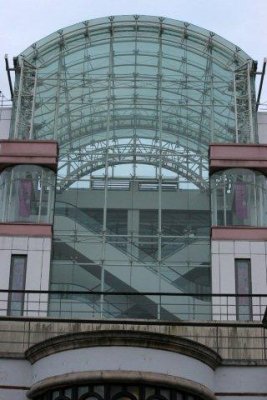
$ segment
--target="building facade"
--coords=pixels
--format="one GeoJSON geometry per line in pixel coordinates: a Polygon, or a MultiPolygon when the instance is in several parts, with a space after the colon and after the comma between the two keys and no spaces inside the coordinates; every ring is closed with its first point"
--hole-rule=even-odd
{"type": "Polygon", "coordinates": [[[60,30],[34,44],[14,59],[15,83],[12,109],[2,106],[0,156],[0,254],[2,273],[0,292],[1,306],[0,399],[73,400],[97,399],[104,400],[238,399],[243,397],[260,400],[267,397],[265,332],[261,323],[266,306],[267,228],[266,180],[267,168],[266,114],[256,112],[255,79],[258,65],[244,51],[214,33],[190,24],[165,18],[141,16],[120,16],[87,21],[60,30]]]}

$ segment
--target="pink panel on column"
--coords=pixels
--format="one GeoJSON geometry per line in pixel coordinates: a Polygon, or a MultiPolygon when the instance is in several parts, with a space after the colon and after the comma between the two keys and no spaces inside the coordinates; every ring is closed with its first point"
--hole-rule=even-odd
{"type": "Polygon", "coordinates": [[[211,239],[214,240],[248,240],[263,241],[267,240],[267,228],[249,227],[240,226],[234,227],[222,227],[212,226],[211,231],[211,239]]]}
{"type": "Polygon", "coordinates": [[[37,165],[46,166],[56,171],[57,167],[58,145],[56,141],[36,141],[4,140],[0,140],[0,170],[2,170],[8,166],[22,164],[33,164],[37,165]]]}
{"type": "Polygon", "coordinates": [[[246,184],[243,182],[236,182],[234,185],[234,210],[237,217],[241,220],[242,220],[246,219],[248,215],[247,200],[247,191],[246,184]]]}
{"type": "Polygon", "coordinates": [[[27,217],[30,216],[31,212],[31,204],[33,191],[33,187],[32,180],[30,179],[20,179],[19,184],[18,192],[19,198],[19,216],[23,217],[27,217]]]}
{"type": "Polygon", "coordinates": [[[29,224],[9,223],[0,223],[0,236],[19,236],[40,237],[52,237],[52,225],[50,224],[29,224]]]}

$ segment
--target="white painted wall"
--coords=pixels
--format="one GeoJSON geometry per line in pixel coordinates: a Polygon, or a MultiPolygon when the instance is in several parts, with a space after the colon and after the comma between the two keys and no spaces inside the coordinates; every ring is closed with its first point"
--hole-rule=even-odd
{"type": "Polygon", "coordinates": [[[11,107],[0,107],[0,139],[8,139],[9,135],[9,131],[11,116],[11,111],[12,111],[11,107]]]}
{"type": "Polygon", "coordinates": [[[0,400],[28,400],[28,398],[26,394],[28,390],[24,390],[12,388],[8,389],[1,388],[0,391],[0,400]]]}
{"type": "Polygon", "coordinates": [[[259,143],[266,144],[267,144],[267,112],[260,112],[257,114],[258,122],[258,127],[259,143]]]}
{"type": "MultiPolygon", "coordinates": [[[[1,271],[0,289],[4,290],[9,289],[9,280],[11,259],[11,255],[14,254],[28,255],[27,260],[27,267],[25,289],[28,290],[43,290],[45,291],[49,289],[49,278],[51,249],[51,238],[21,237],[12,237],[4,236],[0,238],[0,249],[1,271]]],[[[48,296],[47,294],[33,294],[27,295],[26,293],[25,299],[24,316],[46,316],[48,296]]],[[[6,315],[8,295],[7,293],[0,293],[0,315],[6,315]]]]}
{"type": "Polygon", "coordinates": [[[187,379],[204,385],[217,394],[217,399],[241,399],[234,393],[246,393],[249,400],[256,399],[266,399],[262,394],[267,393],[266,366],[220,366],[214,371],[205,364],[193,358],[176,353],[160,350],[144,348],[113,346],[115,347],[101,347],[63,351],[44,358],[31,365],[28,361],[19,359],[0,359],[0,400],[26,400],[26,390],[20,390],[15,387],[29,387],[47,377],[56,376],[67,373],[73,373],[83,371],[99,371],[103,370],[148,372],[164,374],[187,379]],[[14,388],[6,390],[5,386],[13,386],[14,388]],[[254,396],[255,392],[259,395],[254,396]]]}
{"type": "Polygon", "coordinates": [[[27,399],[26,390],[19,389],[19,387],[31,387],[32,375],[31,366],[29,362],[25,360],[15,359],[0,359],[0,400],[23,400],[27,399]]]}
{"type": "MultiPolygon", "coordinates": [[[[230,366],[226,367],[220,367],[216,370],[215,375],[215,382],[216,392],[221,393],[232,393],[236,392],[251,393],[267,393],[267,381],[266,377],[267,373],[266,367],[252,366],[253,367],[243,366],[230,366]]],[[[225,396],[222,397],[225,399],[225,396]]]]}
{"type": "MultiPolygon", "coordinates": [[[[267,243],[262,241],[233,241],[229,240],[215,241],[213,240],[211,244],[212,278],[212,292],[218,294],[235,294],[236,289],[235,274],[235,259],[251,259],[251,270],[252,292],[254,295],[266,293],[267,283],[267,243]]],[[[227,298],[215,298],[213,301],[213,318],[221,320],[236,320],[236,308],[234,298],[231,298],[227,305],[227,298]]],[[[253,320],[261,320],[264,313],[267,302],[267,298],[253,298],[253,320]]]]}
{"type": "Polygon", "coordinates": [[[125,371],[151,372],[181,377],[192,380],[205,386],[212,390],[214,389],[214,372],[210,367],[198,360],[184,355],[163,350],[143,348],[116,346],[110,347],[101,347],[70,350],[50,355],[36,362],[33,366],[33,384],[51,376],[74,372],[87,371],[120,370],[125,371]]]}

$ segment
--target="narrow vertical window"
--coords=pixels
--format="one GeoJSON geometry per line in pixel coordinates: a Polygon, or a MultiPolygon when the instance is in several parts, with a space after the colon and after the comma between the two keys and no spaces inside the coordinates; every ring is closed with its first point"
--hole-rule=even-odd
{"type": "Polygon", "coordinates": [[[19,316],[23,314],[24,302],[24,293],[25,287],[26,273],[27,255],[11,255],[11,264],[9,284],[9,289],[10,291],[8,301],[8,315],[19,316]],[[11,292],[17,290],[22,292],[11,292]]]}
{"type": "Polygon", "coordinates": [[[236,305],[237,309],[236,312],[237,316],[237,320],[252,320],[252,304],[251,297],[243,296],[247,294],[250,295],[251,293],[251,266],[250,259],[236,259],[235,262],[236,286],[236,292],[237,296],[236,305]],[[242,297],[238,296],[242,294],[242,297]]]}

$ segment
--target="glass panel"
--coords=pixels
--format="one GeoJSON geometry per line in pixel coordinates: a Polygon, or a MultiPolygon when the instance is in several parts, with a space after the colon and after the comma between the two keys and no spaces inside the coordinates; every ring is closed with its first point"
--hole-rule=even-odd
{"type": "Polygon", "coordinates": [[[81,396],[88,392],[89,392],[88,387],[89,386],[82,386],[78,387],[78,396],[81,396]]]}
{"type": "Polygon", "coordinates": [[[102,385],[96,385],[98,386],[94,386],[93,390],[95,390],[93,391],[102,397],[104,397],[104,386],[102,385]]]}
{"type": "Polygon", "coordinates": [[[170,390],[165,389],[161,389],[160,391],[160,395],[162,396],[167,400],[171,399],[170,398],[170,390]]]}
{"type": "Polygon", "coordinates": [[[65,396],[69,399],[73,398],[72,397],[72,391],[73,393],[72,388],[67,388],[69,389],[64,390],[64,396],[65,396]]]}
{"type": "Polygon", "coordinates": [[[77,261],[70,262],[68,258],[70,254],[67,245],[60,246],[60,242],[54,245],[54,254],[55,260],[58,256],[58,261],[54,261],[53,266],[51,279],[53,283],[51,286],[51,290],[58,291],[66,291],[66,293],[60,294],[56,293],[50,296],[49,316],[56,317],[70,318],[74,316],[77,318],[84,318],[88,319],[93,318],[100,318],[100,311],[101,299],[99,294],[94,294],[94,291],[100,291],[100,283],[101,271],[99,266],[93,264],[85,261],[81,258],[77,258],[77,261]],[[74,291],[75,293],[70,293],[74,291]]]}
{"type": "Polygon", "coordinates": [[[145,399],[147,399],[147,398],[152,396],[155,395],[155,387],[150,386],[146,386],[148,387],[145,387],[145,399]]]}
{"type": "Polygon", "coordinates": [[[230,225],[267,226],[267,206],[266,201],[267,195],[266,178],[261,173],[246,169],[229,169],[212,175],[211,180],[212,193],[211,197],[213,210],[212,215],[214,225],[230,225]]]}
{"type": "Polygon", "coordinates": [[[110,385],[110,393],[111,397],[113,397],[117,395],[117,394],[123,390],[123,387],[121,385],[117,385],[113,384],[115,385],[110,385]]]}
{"type": "Polygon", "coordinates": [[[1,222],[7,222],[43,223],[52,223],[54,204],[55,180],[55,176],[54,172],[48,169],[33,165],[19,165],[14,167],[8,168],[3,171],[0,177],[0,197],[2,198],[1,215],[1,222]]]}
{"type": "Polygon", "coordinates": [[[52,395],[51,399],[52,397],[52,400],[56,400],[57,399],[59,395],[59,391],[53,391],[52,395]]]}

